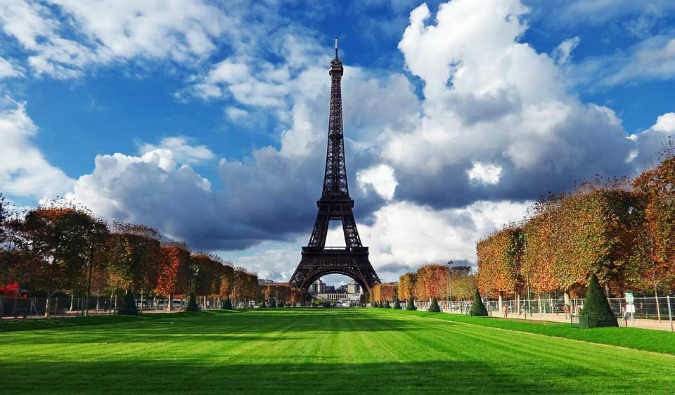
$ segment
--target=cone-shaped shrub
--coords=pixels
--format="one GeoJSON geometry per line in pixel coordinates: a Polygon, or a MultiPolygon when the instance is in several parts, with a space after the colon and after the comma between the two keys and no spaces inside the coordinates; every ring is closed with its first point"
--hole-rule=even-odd
{"type": "Polygon", "coordinates": [[[401,310],[401,306],[399,301],[398,298],[396,298],[394,304],[393,309],[397,310],[401,310]]]}
{"type": "Polygon", "coordinates": [[[377,302],[373,302],[371,305],[371,307],[376,308],[378,308],[379,307],[377,302]]]}
{"type": "Polygon", "coordinates": [[[278,307],[285,307],[285,304],[283,300],[280,300],[278,304],[278,307]]]}
{"type": "Polygon", "coordinates": [[[138,315],[139,313],[136,304],[135,299],[130,288],[126,294],[124,298],[120,308],[118,310],[118,314],[123,315],[138,315]]]}
{"type": "Polygon", "coordinates": [[[276,302],[273,298],[270,303],[270,308],[276,308],[277,306],[276,302]]]}
{"type": "Polygon", "coordinates": [[[584,306],[580,313],[580,318],[579,323],[581,328],[608,327],[618,327],[617,319],[612,310],[607,299],[604,291],[598,281],[597,277],[594,273],[590,278],[586,296],[584,300],[584,306]]]}
{"type": "Polygon", "coordinates": [[[222,305],[222,309],[231,310],[232,310],[232,303],[229,297],[227,298],[226,298],[222,305]]]}
{"type": "Polygon", "coordinates": [[[388,309],[392,308],[391,307],[389,303],[389,301],[385,301],[384,308],[388,309]]]}
{"type": "Polygon", "coordinates": [[[488,312],[483,303],[478,289],[476,288],[474,295],[473,302],[469,312],[469,316],[488,316],[488,312]]]}
{"type": "Polygon", "coordinates": [[[189,300],[185,310],[187,311],[191,311],[196,312],[194,311],[199,311],[199,306],[197,303],[194,293],[191,293],[189,297],[189,300]]]}
{"type": "Polygon", "coordinates": [[[440,308],[435,297],[432,297],[430,303],[429,307],[427,311],[430,312],[440,312],[440,308]]]}
{"type": "Polygon", "coordinates": [[[265,300],[263,300],[261,306],[260,304],[260,308],[267,308],[267,306],[265,300]]]}
{"type": "Polygon", "coordinates": [[[407,310],[417,310],[416,306],[415,306],[413,298],[409,298],[407,302],[406,309],[407,310]]]}

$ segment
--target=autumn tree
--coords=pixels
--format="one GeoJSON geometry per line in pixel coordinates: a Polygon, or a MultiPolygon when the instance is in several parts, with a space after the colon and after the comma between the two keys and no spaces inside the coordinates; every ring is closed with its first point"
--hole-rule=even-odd
{"type": "MultiPolygon", "coordinates": [[[[110,284],[113,289],[124,289],[127,293],[140,292],[141,296],[157,287],[158,283],[161,255],[160,250],[159,233],[156,229],[141,225],[113,223],[113,232],[108,239],[106,251],[108,262],[108,270],[110,284]]],[[[129,301],[134,298],[126,298],[125,301],[129,301]]]]}
{"type": "Polygon", "coordinates": [[[81,207],[60,202],[51,202],[27,213],[23,224],[22,231],[28,242],[28,247],[31,253],[42,260],[43,264],[32,273],[33,286],[47,295],[44,315],[49,316],[49,299],[57,290],[83,290],[84,283],[85,268],[92,259],[95,241],[99,239],[100,235],[107,232],[106,224],[93,217],[92,213],[81,207]]]}
{"type": "Polygon", "coordinates": [[[675,288],[675,153],[671,148],[663,152],[664,158],[656,167],[641,174],[634,180],[632,184],[636,192],[643,200],[645,204],[645,220],[639,234],[639,239],[633,260],[635,264],[632,275],[632,282],[640,289],[653,292],[656,298],[659,291],[675,288]]]}
{"type": "Polygon", "coordinates": [[[416,273],[411,272],[405,274],[399,278],[398,291],[398,295],[401,300],[407,300],[415,298],[417,275],[416,273]]]}
{"type": "Polygon", "coordinates": [[[447,298],[449,294],[449,268],[444,265],[426,265],[417,270],[417,275],[416,288],[415,292],[417,298],[422,299],[431,300],[431,298],[447,298]]]}
{"type": "Polygon", "coordinates": [[[524,248],[524,238],[521,229],[517,226],[511,225],[477,243],[477,250],[479,274],[477,280],[479,288],[483,294],[492,296],[503,295],[513,295],[519,292],[524,284],[521,271],[521,259],[524,248]]]}
{"type": "Polygon", "coordinates": [[[189,292],[191,280],[191,266],[192,262],[189,250],[186,245],[178,243],[163,243],[160,249],[160,261],[158,283],[156,290],[157,293],[166,295],[169,299],[169,310],[173,310],[173,298],[178,295],[184,295],[189,292]]]}

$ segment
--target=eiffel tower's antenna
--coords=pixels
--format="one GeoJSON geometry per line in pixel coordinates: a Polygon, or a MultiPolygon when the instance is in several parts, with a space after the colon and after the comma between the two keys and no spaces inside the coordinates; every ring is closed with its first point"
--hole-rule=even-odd
{"type": "Polygon", "coordinates": [[[335,40],[335,59],[338,59],[338,38],[336,35],[335,40]]]}

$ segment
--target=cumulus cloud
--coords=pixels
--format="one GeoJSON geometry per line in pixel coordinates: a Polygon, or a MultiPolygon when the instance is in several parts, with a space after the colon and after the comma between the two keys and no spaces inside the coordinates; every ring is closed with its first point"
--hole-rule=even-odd
{"type": "Polygon", "coordinates": [[[206,161],[215,159],[214,153],[204,145],[199,145],[197,146],[189,144],[188,138],[178,136],[180,137],[171,137],[163,138],[159,145],[148,144],[144,144],[139,148],[142,154],[158,150],[166,150],[171,153],[173,159],[184,164],[197,164],[206,161]]]}
{"type": "Polygon", "coordinates": [[[357,183],[366,194],[371,187],[380,197],[386,200],[391,200],[393,199],[397,183],[394,171],[391,167],[382,164],[377,166],[362,170],[357,173],[357,183]]]}
{"type": "Polygon", "coordinates": [[[520,40],[527,28],[525,16],[530,11],[517,0],[456,0],[440,6],[434,20],[427,6],[423,5],[413,10],[399,46],[405,57],[407,69],[424,82],[422,113],[412,130],[390,130],[382,138],[382,157],[395,169],[398,181],[397,197],[438,207],[463,206],[482,199],[522,200],[536,196],[543,190],[562,190],[572,185],[575,180],[595,174],[616,175],[632,171],[625,162],[632,145],[611,109],[582,103],[575,95],[568,93],[559,65],[550,57],[520,40]],[[490,164],[490,172],[484,167],[475,163],[490,164]],[[437,180],[450,180],[442,184],[437,180]]]}
{"type": "Polygon", "coordinates": [[[167,58],[180,62],[202,59],[216,49],[215,39],[227,33],[229,37],[240,36],[235,15],[225,13],[218,8],[202,0],[163,0],[133,1],[102,0],[86,2],[70,0],[52,0],[45,2],[33,0],[7,0],[0,3],[0,25],[5,33],[16,40],[30,55],[28,59],[29,65],[36,74],[48,74],[56,78],[72,78],[81,76],[85,66],[104,64],[136,58],[152,59],[167,58]],[[77,34],[71,33],[74,27],[77,34]]]}
{"type": "Polygon", "coordinates": [[[39,130],[26,113],[26,103],[18,103],[6,98],[0,99],[0,161],[0,190],[11,195],[26,196],[37,198],[65,193],[72,188],[73,182],[64,172],[50,164],[33,141],[39,130]]]}

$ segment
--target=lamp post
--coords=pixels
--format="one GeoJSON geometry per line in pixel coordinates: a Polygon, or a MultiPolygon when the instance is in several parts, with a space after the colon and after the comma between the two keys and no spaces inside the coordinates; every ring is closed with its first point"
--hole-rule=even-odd
{"type": "Polygon", "coordinates": [[[447,263],[449,267],[449,279],[450,277],[449,286],[449,296],[450,312],[452,312],[452,267],[454,263],[451,259],[450,261],[447,262],[447,263]]]}

